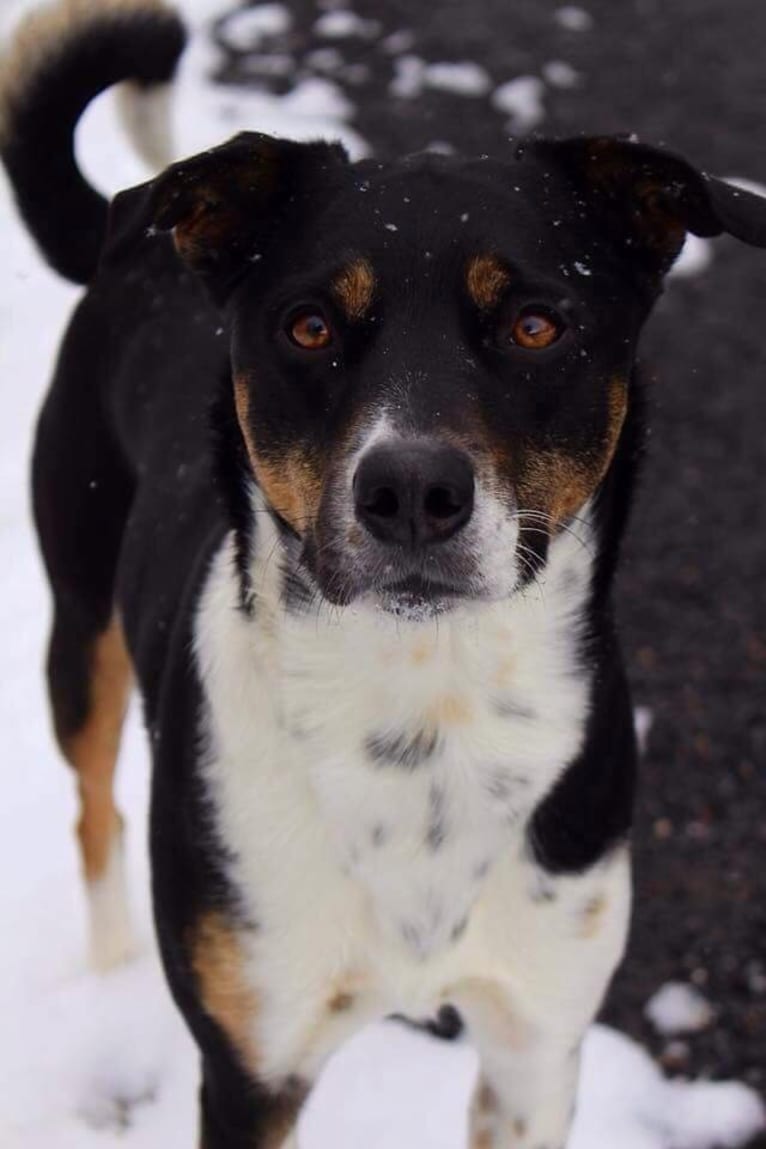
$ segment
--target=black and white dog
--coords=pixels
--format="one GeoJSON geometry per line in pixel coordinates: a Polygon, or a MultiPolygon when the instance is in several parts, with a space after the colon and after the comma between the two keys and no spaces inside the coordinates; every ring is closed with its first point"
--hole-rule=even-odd
{"type": "Polygon", "coordinates": [[[151,833],[156,924],[169,984],[202,1053],[202,1143],[206,1149],[285,1149],[296,1144],[295,1115],[330,1052],[368,1020],[398,1013],[447,1036],[463,1028],[481,1056],[481,1079],[471,1114],[472,1149],[562,1149],[571,1120],[581,1040],[624,948],[630,905],[628,835],[636,754],[631,707],[610,607],[612,581],[642,439],[640,391],[633,364],[640,331],[688,231],[766,246],[766,204],[651,146],[606,137],[529,142],[491,161],[427,156],[351,164],[340,146],[243,135],[105,203],[84,181],[74,162],[72,135],[81,110],[103,87],[129,77],[147,84],[170,77],[184,41],[180,22],[159,0],[67,0],[23,31],[2,79],[2,152],[24,217],[50,263],[89,288],[71,322],[39,424],[34,463],[35,512],[55,605],[48,671],[57,739],[78,777],[82,804],[80,837],[92,908],[94,958],[103,968],[129,950],[112,779],[132,667],[143,696],[154,762],[151,833]]]}

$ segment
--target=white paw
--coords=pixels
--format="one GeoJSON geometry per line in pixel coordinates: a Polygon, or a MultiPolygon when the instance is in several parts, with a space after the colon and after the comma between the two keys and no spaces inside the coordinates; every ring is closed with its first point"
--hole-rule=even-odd
{"type": "Polygon", "coordinates": [[[128,901],[121,842],[116,842],[103,877],[87,884],[90,928],[90,964],[95,971],[104,973],[130,960],[137,952],[128,901]]]}

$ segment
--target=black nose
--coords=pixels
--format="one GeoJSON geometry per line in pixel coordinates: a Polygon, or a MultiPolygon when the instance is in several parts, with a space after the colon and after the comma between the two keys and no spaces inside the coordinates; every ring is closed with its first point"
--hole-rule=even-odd
{"type": "Polygon", "coordinates": [[[360,460],[354,479],[355,510],[358,520],[380,541],[413,548],[443,541],[451,537],[469,521],[473,510],[474,492],[473,468],[467,456],[452,446],[436,443],[397,441],[373,447],[360,460]]]}

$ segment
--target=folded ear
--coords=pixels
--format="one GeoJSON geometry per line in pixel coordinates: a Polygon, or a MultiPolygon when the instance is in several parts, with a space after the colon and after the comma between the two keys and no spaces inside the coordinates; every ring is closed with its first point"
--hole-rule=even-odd
{"type": "Polygon", "coordinates": [[[562,168],[601,213],[617,240],[626,246],[656,274],[667,271],[681,249],[687,232],[706,237],[728,233],[753,246],[766,247],[766,199],[735,187],[699,171],[678,155],[625,138],[609,137],[580,137],[559,141],[540,140],[520,145],[520,156],[530,152],[562,168]]]}
{"type": "Polygon", "coordinates": [[[109,261],[125,255],[136,243],[159,232],[172,232],[174,245],[182,260],[203,278],[214,297],[221,303],[254,256],[261,255],[275,241],[279,220],[298,210],[305,199],[317,200],[334,185],[333,176],[349,162],[342,145],[322,142],[299,143],[255,133],[241,133],[221,146],[175,164],[151,182],[118,194],[112,204],[102,260],[109,261]]]}

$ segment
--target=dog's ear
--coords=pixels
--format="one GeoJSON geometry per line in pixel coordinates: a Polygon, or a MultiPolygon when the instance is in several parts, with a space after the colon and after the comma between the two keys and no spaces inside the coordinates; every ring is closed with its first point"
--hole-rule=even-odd
{"type": "Polygon", "coordinates": [[[531,153],[564,171],[572,180],[577,193],[598,210],[616,240],[630,249],[650,273],[662,274],[669,269],[682,247],[687,231],[704,238],[727,233],[749,244],[766,248],[766,199],[737,188],[695,169],[690,163],[675,154],[622,137],[579,137],[565,140],[539,140],[520,145],[519,156],[531,153]]]}
{"type": "Polygon", "coordinates": [[[329,190],[338,171],[349,163],[342,145],[323,142],[302,143],[274,138],[258,133],[241,133],[225,144],[175,164],[148,183],[118,194],[112,203],[103,261],[118,259],[144,239],[160,232],[172,232],[173,243],[182,260],[203,278],[215,299],[222,303],[250,261],[262,254],[276,238],[279,222],[300,208],[302,201],[321,197],[322,190],[329,190]]]}

